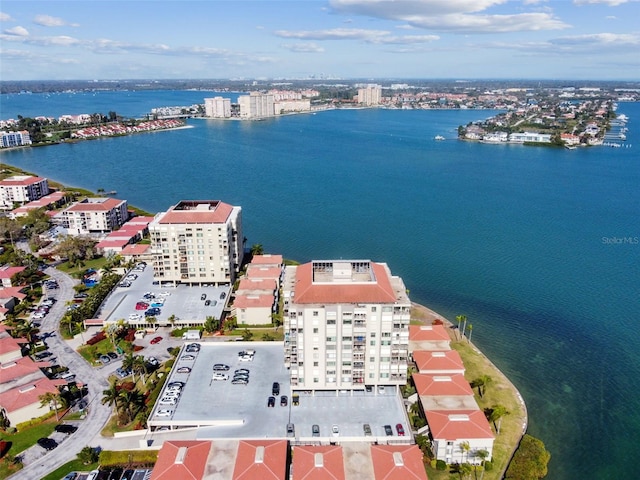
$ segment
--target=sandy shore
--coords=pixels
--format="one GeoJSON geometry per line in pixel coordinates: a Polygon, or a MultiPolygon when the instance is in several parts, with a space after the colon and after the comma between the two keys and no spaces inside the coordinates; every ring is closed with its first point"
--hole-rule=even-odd
{"type": "MultiPolygon", "coordinates": [[[[493,379],[492,388],[504,388],[508,390],[513,399],[510,405],[506,405],[509,409],[509,415],[505,418],[501,432],[505,429],[507,422],[513,423],[515,427],[520,426],[519,435],[512,436],[513,440],[509,442],[505,445],[509,451],[508,456],[508,461],[502,466],[502,473],[499,478],[502,478],[510,460],[527,428],[528,422],[528,415],[526,405],[523,398],[518,390],[512,382],[498,368],[492,361],[488,358],[472,343],[468,341],[468,344],[481,360],[482,364],[481,368],[493,379]]],[[[429,325],[436,319],[441,320],[446,327],[452,342],[452,348],[454,348],[454,344],[462,341],[458,338],[459,332],[454,323],[445,317],[423,305],[412,302],[411,320],[415,321],[417,320],[429,325]]]]}

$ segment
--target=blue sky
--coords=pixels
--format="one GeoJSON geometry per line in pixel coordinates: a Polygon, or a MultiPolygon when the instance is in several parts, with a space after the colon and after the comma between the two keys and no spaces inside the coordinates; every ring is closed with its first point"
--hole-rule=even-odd
{"type": "Polygon", "coordinates": [[[4,0],[0,5],[0,75],[5,80],[169,78],[352,78],[559,79],[640,80],[640,4],[638,0],[401,0],[258,1],[126,0],[95,1],[91,0],[57,1],[4,0]]]}

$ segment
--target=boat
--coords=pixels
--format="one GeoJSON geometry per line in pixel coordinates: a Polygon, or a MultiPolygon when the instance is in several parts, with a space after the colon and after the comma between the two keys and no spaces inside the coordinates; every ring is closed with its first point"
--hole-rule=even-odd
{"type": "Polygon", "coordinates": [[[445,137],[444,137],[440,135],[436,135],[434,138],[434,140],[439,141],[445,140],[445,137]]]}
{"type": "Polygon", "coordinates": [[[571,150],[575,150],[577,147],[574,145],[565,145],[565,148],[571,150]]]}

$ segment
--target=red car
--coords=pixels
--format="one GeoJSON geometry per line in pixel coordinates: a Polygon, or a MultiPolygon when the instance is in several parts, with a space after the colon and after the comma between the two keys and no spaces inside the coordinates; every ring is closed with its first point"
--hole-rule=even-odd
{"type": "Polygon", "coordinates": [[[138,302],[136,305],[136,310],[147,310],[149,306],[149,304],[145,302],[138,302]]]}
{"type": "Polygon", "coordinates": [[[162,341],[162,337],[158,336],[156,337],[155,337],[149,342],[152,344],[156,344],[162,341]]]}
{"type": "Polygon", "coordinates": [[[405,434],[404,428],[403,428],[402,424],[397,424],[396,426],[397,434],[400,436],[404,436],[405,434]]]}

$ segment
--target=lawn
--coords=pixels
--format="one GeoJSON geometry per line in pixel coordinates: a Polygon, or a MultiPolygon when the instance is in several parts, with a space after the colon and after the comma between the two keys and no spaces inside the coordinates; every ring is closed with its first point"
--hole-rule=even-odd
{"type": "Polygon", "coordinates": [[[78,353],[80,353],[86,361],[92,365],[96,366],[101,364],[98,360],[99,356],[108,352],[113,352],[116,350],[110,340],[107,338],[93,345],[87,345],[83,346],[78,349],[78,353]]]}
{"type": "Polygon", "coordinates": [[[93,269],[97,271],[101,270],[107,262],[107,257],[99,257],[94,259],[85,261],[80,265],[72,266],[67,262],[60,264],[56,268],[76,278],[77,278],[88,269],[93,269]]]}
{"type": "Polygon", "coordinates": [[[69,462],[63,465],[47,475],[41,479],[44,480],[59,480],[69,473],[76,471],[82,471],[87,472],[95,469],[99,466],[99,462],[93,463],[88,465],[84,465],[80,460],[76,459],[69,462]]]}
{"type": "Polygon", "coordinates": [[[15,456],[35,444],[39,438],[48,437],[54,430],[54,428],[57,423],[55,417],[55,416],[40,424],[24,429],[14,434],[8,435],[3,433],[1,436],[3,441],[11,442],[12,444],[8,454],[15,456]]]}

